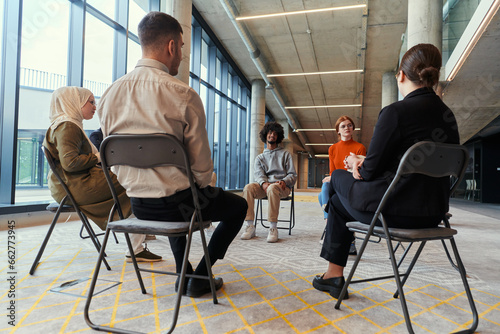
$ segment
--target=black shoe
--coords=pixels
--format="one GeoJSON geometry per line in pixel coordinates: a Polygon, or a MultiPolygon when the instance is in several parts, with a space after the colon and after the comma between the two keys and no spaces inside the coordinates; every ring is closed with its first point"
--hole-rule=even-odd
{"type": "MultiPolygon", "coordinates": [[[[183,295],[186,295],[187,287],[188,283],[190,279],[190,277],[186,277],[185,279],[183,295]]],[[[180,276],[178,276],[175,283],[175,292],[178,292],[180,281],[180,276]]]]}
{"type": "MultiPolygon", "coordinates": [[[[196,298],[211,292],[210,283],[208,279],[203,279],[191,278],[187,284],[187,288],[186,295],[190,297],[196,298]]],[[[216,277],[214,280],[216,290],[219,290],[223,285],[223,279],[220,277],[216,277]]]]}
{"type": "MultiPolygon", "coordinates": [[[[329,292],[332,297],[338,299],[345,283],[344,277],[336,277],[327,279],[323,279],[323,275],[317,276],[313,279],[313,287],[318,290],[325,291],[329,292]]],[[[349,295],[347,291],[343,299],[349,299],[349,295]]]]}
{"type": "MultiPolygon", "coordinates": [[[[137,254],[135,254],[136,261],[139,262],[154,262],[161,261],[162,257],[155,254],[151,252],[146,248],[144,250],[137,254]]],[[[126,255],[126,262],[128,263],[132,263],[132,259],[130,255],[126,255]]]]}
{"type": "Polygon", "coordinates": [[[349,253],[347,254],[352,255],[357,255],[357,250],[355,244],[355,242],[353,241],[350,246],[349,253]]]}

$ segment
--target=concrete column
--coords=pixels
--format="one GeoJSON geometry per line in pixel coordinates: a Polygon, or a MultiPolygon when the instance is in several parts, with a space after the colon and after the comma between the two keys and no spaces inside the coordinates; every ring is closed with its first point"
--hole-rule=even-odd
{"type": "Polygon", "coordinates": [[[408,49],[420,43],[430,43],[436,46],[441,52],[442,48],[443,4],[443,0],[408,0],[408,49]]]}
{"type": "Polygon", "coordinates": [[[184,45],[182,51],[183,57],[179,69],[179,71],[176,77],[177,78],[187,84],[189,84],[190,49],[191,47],[191,33],[192,11],[192,0],[165,0],[161,2],[161,11],[166,13],[172,16],[178,20],[183,30],[183,37],[184,45]]]}
{"type": "MultiPolygon", "coordinates": [[[[289,151],[292,155],[293,157],[293,143],[290,137],[290,130],[288,122],[285,120],[276,121],[283,126],[284,133],[284,138],[281,144],[280,144],[285,150],[289,151]]],[[[297,168],[297,166],[295,163],[295,167],[297,168]]],[[[293,162],[296,163],[296,161],[293,162]]]]}
{"type": "Polygon", "coordinates": [[[398,101],[398,92],[397,81],[395,77],[395,72],[387,72],[383,74],[382,81],[382,102],[381,109],[388,105],[397,101],[398,101]]]}
{"type": "Polygon", "coordinates": [[[256,158],[264,149],[264,143],[260,140],[259,133],[265,123],[265,82],[260,79],[252,81],[251,115],[250,141],[249,176],[249,182],[255,182],[254,171],[254,163],[256,158]]]}
{"type": "Polygon", "coordinates": [[[296,167],[298,175],[298,180],[296,185],[296,189],[307,189],[308,187],[308,179],[309,159],[308,160],[309,156],[308,154],[299,154],[298,159],[298,167],[296,167]]]}
{"type": "MultiPolygon", "coordinates": [[[[298,178],[295,187],[298,188],[301,183],[301,177],[303,173],[302,163],[301,158],[301,154],[296,154],[294,151],[294,143],[291,137],[292,135],[291,128],[286,120],[278,121],[283,126],[284,132],[284,139],[280,145],[292,155],[292,159],[298,178]]],[[[306,170],[306,176],[302,179],[306,180],[306,188],[307,186],[307,167],[306,170]]]]}

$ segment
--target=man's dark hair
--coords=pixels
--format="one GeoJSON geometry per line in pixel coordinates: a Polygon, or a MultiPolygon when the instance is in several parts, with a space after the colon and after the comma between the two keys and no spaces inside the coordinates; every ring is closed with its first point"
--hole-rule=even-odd
{"type": "Polygon", "coordinates": [[[260,135],[260,139],[265,143],[267,142],[267,134],[271,131],[275,131],[277,134],[277,138],[276,143],[279,144],[283,141],[284,137],[284,130],[282,126],[279,123],[275,122],[267,122],[262,129],[259,134],[260,135]]]}
{"type": "Polygon", "coordinates": [[[138,25],[138,36],[142,48],[154,48],[163,43],[167,43],[171,40],[178,41],[179,37],[183,32],[182,27],[176,19],[165,13],[156,11],[152,11],[145,15],[138,25]]]}

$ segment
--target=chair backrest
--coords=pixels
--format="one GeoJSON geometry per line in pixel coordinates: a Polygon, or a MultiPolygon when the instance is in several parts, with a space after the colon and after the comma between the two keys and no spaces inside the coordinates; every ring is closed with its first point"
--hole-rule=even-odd
{"type": "MultiPolygon", "coordinates": [[[[79,210],[79,209],[75,200],[66,184],[62,178],[57,171],[55,160],[55,159],[51,154],[47,148],[45,148],[42,144],[41,148],[44,154],[50,168],[50,169],[64,190],[67,196],[70,200],[71,201],[71,205],[76,209],[74,210],[79,210]]],[[[59,204],[63,205],[64,200],[59,204]]]]}
{"type": "Polygon", "coordinates": [[[441,143],[429,141],[421,141],[411,146],[402,157],[395,176],[389,187],[384,195],[380,204],[379,209],[385,205],[385,202],[399,180],[404,175],[416,173],[438,178],[441,177],[452,176],[456,178],[450,189],[450,194],[452,194],[461,181],[464,175],[468,160],[468,150],[462,145],[441,143]]]}
{"type": "Polygon", "coordinates": [[[184,170],[189,180],[194,199],[195,211],[199,214],[199,206],[198,197],[188,155],[183,145],[175,136],[167,134],[115,134],[107,137],[103,140],[100,151],[102,167],[110,188],[121,219],[124,219],[116,192],[114,188],[108,169],[113,166],[128,166],[136,168],[143,168],[147,169],[162,166],[173,166],[184,170]]]}

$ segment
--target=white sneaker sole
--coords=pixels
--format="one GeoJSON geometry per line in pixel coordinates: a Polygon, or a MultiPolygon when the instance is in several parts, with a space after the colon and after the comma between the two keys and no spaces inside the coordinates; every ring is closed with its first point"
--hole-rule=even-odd
{"type": "Polygon", "coordinates": [[[255,234],[254,234],[250,236],[247,236],[243,235],[239,238],[242,240],[249,240],[255,237],[255,234]]]}

